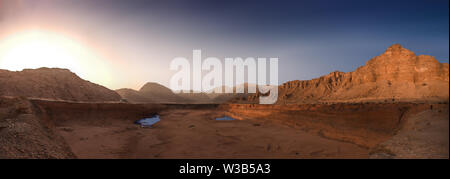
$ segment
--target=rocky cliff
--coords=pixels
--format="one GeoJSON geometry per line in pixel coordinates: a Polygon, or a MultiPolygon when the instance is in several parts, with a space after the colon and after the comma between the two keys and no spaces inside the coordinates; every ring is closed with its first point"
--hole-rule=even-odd
{"type": "MultiPolygon", "coordinates": [[[[337,71],[316,79],[300,81],[301,80],[289,81],[279,86],[279,98],[277,103],[281,104],[290,103],[342,102],[381,101],[387,102],[398,101],[448,101],[449,97],[449,63],[441,63],[431,56],[423,55],[418,56],[409,50],[404,48],[400,44],[395,44],[387,49],[384,53],[370,60],[363,66],[352,72],[341,72],[337,71]]],[[[253,103],[257,102],[259,94],[248,97],[247,102],[253,103]]]]}

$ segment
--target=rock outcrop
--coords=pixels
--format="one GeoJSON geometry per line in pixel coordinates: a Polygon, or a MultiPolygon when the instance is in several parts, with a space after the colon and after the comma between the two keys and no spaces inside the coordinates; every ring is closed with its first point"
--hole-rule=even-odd
{"type": "Polygon", "coordinates": [[[119,101],[121,98],[117,93],[102,86],[82,79],[75,74],[66,69],[52,68],[40,68],[38,69],[23,69],[25,70],[15,72],[6,70],[0,70],[0,96],[16,96],[51,99],[60,100],[81,101],[93,102],[94,101],[119,101]]]}
{"type": "Polygon", "coordinates": [[[22,158],[26,159],[33,158],[74,158],[76,157],[62,137],[57,134],[53,125],[50,121],[39,118],[35,109],[31,103],[26,98],[8,98],[0,97],[0,159],[17,158],[22,158]]]}
{"type": "MultiPolygon", "coordinates": [[[[395,44],[387,49],[383,54],[370,60],[363,66],[352,72],[341,72],[337,71],[316,79],[300,81],[301,80],[289,81],[279,86],[278,100],[278,104],[295,103],[339,102],[350,102],[373,101],[389,102],[396,101],[448,101],[449,97],[449,63],[441,63],[431,56],[425,55],[416,56],[414,53],[398,44],[395,44]]],[[[259,94],[248,97],[246,102],[253,103],[257,103],[259,94]]]]}

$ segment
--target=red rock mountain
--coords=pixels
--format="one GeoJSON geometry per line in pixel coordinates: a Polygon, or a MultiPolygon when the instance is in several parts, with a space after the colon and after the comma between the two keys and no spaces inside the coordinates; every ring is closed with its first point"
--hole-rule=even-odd
{"type": "MultiPolygon", "coordinates": [[[[287,103],[305,103],[328,102],[347,102],[370,101],[449,101],[449,63],[441,63],[431,56],[425,55],[417,55],[397,43],[387,49],[384,53],[370,60],[363,66],[352,72],[334,72],[316,79],[300,81],[301,80],[289,81],[279,86],[278,103],[282,104],[287,103]]],[[[259,93],[244,100],[251,103],[257,102],[259,93]]]]}
{"type": "Polygon", "coordinates": [[[22,71],[15,72],[6,70],[0,70],[0,96],[18,96],[50,99],[78,101],[118,101],[122,98],[117,93],[102,86],[82,79],[75,74],[66,69],[52,68],[41,68],[37,69],[25,69],[22,71]]]}

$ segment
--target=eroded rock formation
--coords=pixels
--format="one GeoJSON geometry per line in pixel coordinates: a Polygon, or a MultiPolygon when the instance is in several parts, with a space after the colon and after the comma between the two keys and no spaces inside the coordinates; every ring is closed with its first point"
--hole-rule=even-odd
{"type": "MultiPolygon", "coordinates": [[[[449,63],[441,63],[431,56],[425,55],[416,56],[414,53],[398,44],[395,44],[387,49],[384,53],[370,60],[363,66],[352,72],[341,72],[337,71],[316,79],[300,81],[301,80],[289,81],[279,86],[279,98],[277,103],[281,104],[292,103],[340,102],[382,101],[386,102],[399,101],[448,101],[449,97],[449,63]]],[[[248,98],[247,102],[253,103],[257,102],[259,93],[248,98]]]]}

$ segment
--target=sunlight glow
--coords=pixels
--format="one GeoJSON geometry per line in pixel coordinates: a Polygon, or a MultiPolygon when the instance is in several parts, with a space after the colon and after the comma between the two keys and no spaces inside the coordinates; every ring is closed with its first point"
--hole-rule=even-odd
{"type": "Polygon", "coordinates": [[[110,82],[108,70],[104,61],[102,60],[86,46],[60,34],[34,30],[20,33],[17,33],[0,40],[0,69],[5,69],[13,71],[19,71],[28,68],[34,69],[42,67],[57,68],[66,68],[80,76],[82,78],[99,84],[106,85],[110,82]]]}

